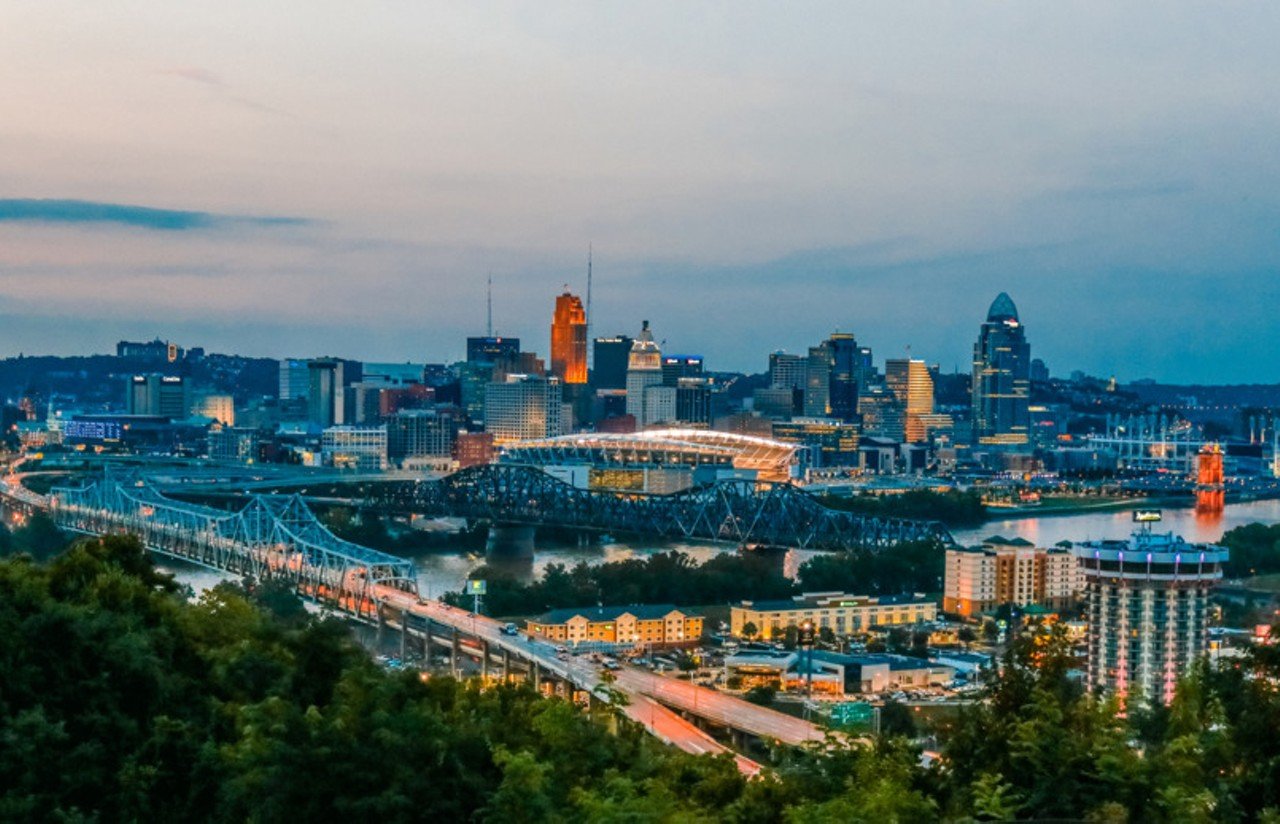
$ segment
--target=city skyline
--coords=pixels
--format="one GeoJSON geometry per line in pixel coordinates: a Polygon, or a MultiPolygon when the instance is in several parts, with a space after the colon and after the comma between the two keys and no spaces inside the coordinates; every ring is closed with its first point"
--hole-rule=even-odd
{"type": "Polygon", "coordinates": [[[1059,8],[814,5],[807,16],[750,6],[738,13],[676,6],[528,10],[508,5],[406,9],[353,21],[337,9],[307,9],[308,26],[296,26],[298,7],[244,8],[200,22],[154,2],[121,17],[48,5],[11,9],[0,42],[10,116],[0,128],[0,352],[68,354],[153,335],[277,358],[325,352],[335,337],[350,341],[350,357],[378,360],[459,360],[462,339],[485,329],[485,277],[495,274],[495,330],[531,341],[545,338],[545,303],[563,283],[584,294],[587,245],[595,244],[594,335],[630,333],[648,317],[677,350],[701,352],[715,369],[759,372],[769,350],[801,351],[836,330],[853,332],[882,358],[909,355],[964,372],[973,331],[991,295],[1009,291],[1034,331],[1036,351],[1053,369],[1175,382],[1276,382],[1280,350],[1267,308],[1279,301],[1277,214],[1276,90],[1264,81],[1280,67],[1266,35],[1280,11],[1258,3],[1218,10],[1209,28],[1191,4],[1172,4],[1156,23],[1137,9],[1085,16],[1059,8]]]}

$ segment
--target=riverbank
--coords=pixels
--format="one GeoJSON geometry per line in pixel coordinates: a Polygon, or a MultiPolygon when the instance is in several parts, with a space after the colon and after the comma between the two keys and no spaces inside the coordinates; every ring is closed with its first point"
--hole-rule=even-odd
{"type": "Polygon", "coordinates": [[[1065,516],[1093,513],[1122,511],[1146,508],[1163,508],[1178,509],[1191,508],[1195,501],[1187,496],[1175,497],[1115,498],[1096,500],[1095,495],[1065,499],[1044,499],[1039,505],[1029,506],[995,507],[988,505],[986,511],[986,522],[1009,520],[1013,518],[1031,518],[1065,516]]]}

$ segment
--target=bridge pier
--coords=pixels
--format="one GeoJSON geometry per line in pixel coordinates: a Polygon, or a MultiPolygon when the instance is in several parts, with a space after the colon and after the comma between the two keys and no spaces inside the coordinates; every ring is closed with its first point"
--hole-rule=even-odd
{"type": "Polygon", "coordinates": [[[460,636],[457,628],[451,626],[450,641],[450,663],[452,676],[457,679],[460,674],[459,660],[460,658],[460,636]]]}
{"type": "Polygon", "coordinates": [[[534,554],[534,545],[535,527],[528,525],[520,525],[495,523],[490,526],[486,543],[486,556],[514,558],[532,558],[534,554]]]}
{"type": "Polygon", "coordinates": [[[502,651],[502,658],[503,678],[504,682],[511,682],[511,660],[509,650],[504,648],[502,651]]]}

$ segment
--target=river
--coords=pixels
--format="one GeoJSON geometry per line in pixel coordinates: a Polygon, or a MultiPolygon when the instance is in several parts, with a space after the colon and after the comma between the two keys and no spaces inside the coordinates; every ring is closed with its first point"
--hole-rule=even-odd
{"type": "MultiPolygon", "coordinates": [[[[1041,546],[1050,546],[1064,540],[1075,541],[1127,537],[1133,530],[1132,511],[1107,511],[1044,516],[1027,516],[989,521],[979,527],[952,530],[957,543],[972,545],[989,536],[1020,537],[1041,546]]],[[[698,563],[735,548],[728,545],[700,543],[671,543],[667,544],[610,542],[601,546],[538,548],[532,560],[499,562],[494,565],[524,581],[538,577],[550,563],[572,566],[582,561],[593,564],[646,556],[659,552],[676,550],[688,553],[698,563]]],[[[1231,504],[1219,515],[1198,514],[1192,509],[1165,509],[1157,531],[1177,533],[1190,542],[1216,542],[1228,529],[1255,522],[1280,523],[1280,499],[1231,504]]],[[[486,562],[482,553],[461,552],[434,552],[413,557],[419,573],[420,593],[435,598],[447,591],[460,590],[471,572],[486,562]]],[[[159,566],[174,572],[199,593],[223,579],[217,572],[165,560],[159,566]]],[[[793,577],[801,563],[818,553],[792,550],[784,560],[784,571],[793,577]]]]}

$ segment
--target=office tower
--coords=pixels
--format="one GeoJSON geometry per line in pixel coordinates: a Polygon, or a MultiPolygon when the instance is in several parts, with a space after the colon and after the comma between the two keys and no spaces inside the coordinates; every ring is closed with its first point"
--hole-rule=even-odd
{"type": "Polygon", "coordinates": [[[1151,534],[1149,522],[1128,541],[1116,540],[1077,543],[1073,550],[1084,571],[1086,603],[1085,616],[1088,622],[1086,686],[1092,691],[1111,691],[1122,697],[1138,692],[1145,700],[1168,703],[1173,699],[1177,683],[1205,653],[1210,593],[1220,577],[1229,552],[1221,546],[1188,544],[1180,536],[1151,534]]]}
{"type": "Polygon", "coordinates": [[[308,361],[309,386],[308,391],[308,421],[321,429],[345,423],[344,361],[334,358],[321,358],[308,361]]]}
{"type": "Polygon", "coordinates": [[[881,386],[870,386],[861,391],[859,398],[859,408],[861,412],[863,434],[877,436],[901,442],[905,437],[905,409],[894,393],[881,386]]]}
{"type": "Polygon", "coordinates": [[[395,413],[386,419],[389,461],[396,464],[412,463],[414,459],[433,458],[448,458],[452,453],[454,444],[462,425],[460,410],[448,406],[431,409],[406,410],[395,413]]]}
{"type": "Polygon", "coordinates": [[[703,360],[701,355],[663,355],[662,360],[662,368],[663,386],[677,386],[681,378],[697,378],[703,376],[703,360]]]}
{"type": "Polygon", "coordinates": [[[1030,369],[1030,350],[1015,305],[1008,295],[1002,292],[993,302],[974,348],[972,398],[973,433],[976,443],[990,445],[1022,445],[1028,443],[1029,425],[1030,369]]]}
{"type": "Polygon", "coordinates": [[[686,424],[709,426],[712,419],[712,399],[714,388],[711,379],[704,377],[683,377],[678,380],[675,390],[675,409],[674,420],[686,424]]]}
{"type": "Polygon", "coordinates": [[[806,385],[806,373],[807,361],[805,356],[779,351],[769,354],[769,364],[770,386],[774,388],[784,388],[796,390],[803,390],[806,385]]]}
{"type": "Polygon", "coordinates": [[[191,400],[190,389],[185,379],[180,376],[151,374],[147,375],[135,375],[128,379],[126,390],[126,413],[132,415],[162,416],[174,420],[185,420],[191,415],[191,400]]]}
{"type": "Polygon", "coordinates": [[[903,426],[903,440],[908,443],[921,443],[928,440],[927,417],[933,414],[933,381],[924,361],[916,359],[887,359],[885,373],[886,388],[894,395],[902,409],[904,417],[903,426]]]}
{"type": "Polygon", "coordinates": [[[857,419],[857,404],[861,366],[860,348],[852,334],[836,332],[831,335],[825,343],[830,361],[828,403],[830,416],[845,422],[851,422],[857,419]]]}
{"type": "Polygon", "coordinates": [[[587,327],[585,311],[580,299],[567,291],[556,298],[552,325],[550,357],[552,374],[557,377],[565,384],[585,384],[587,380],[587,327]]]}
{"type": "Polygon", "coordinates": [[[494,444],[499,445],[524,440],[559,436],[562,432],[563,401],[562,387],[558,379],[512,374],[503,382],[492,382],[486,387],[484,416],[486,432],[492,435],[494,444]]]}
{"type": "Polygon", "coordinates": [[[809,417],[826,417],[830,410],[830,382],[831,366],[829,349],[825,344],[809,348],[806,363],[806,376],[804,392],[804,414],[809,417]]]}
{"type": "Polygon", "coordinates": [[[605,390],[624,390],[626,386],[626,373],[633,340],[627,336],[597,337],[593,343],[593,370],[591,376],[593,388],[605,390]]]}
{"type": "Polygon", "coordinates": [[[854,466],[858,465],[859,427],[855,424],[842,422],[829,418],[796,418],[790,421],[773,422],[772,437],[779,441],[798,444],[805,447],[802,456],[807,468],[823,468],[841,466],[854,466]]]}
{"type": "Polygon", "coordinates": [[[301,359],[284,359],[279,362],[279,382],[278,397],[281,401],[306,399],[309,389],[309,378],[308,361],[301,359]]]}
{"type": "Polygon", "coordinates": [[[1031,360],[1030,373],[1030,378],[1033,383],[1047,383],[1050,379],[1050,375],[1048,367],[1042,359],[1036,358],[1031,360]]]}
{"type": "Polygon", "coordinates": [[[493,365],[517,361],[520,351],[520,338],[498,337],[487,337],[468,337],[466,341],[467,363],[487,363],[493,365]]]}
{"type": "MultiPolygon", "coordinates": [[[[629,355],[626,376],[626,414],[634,416],[639,426],[643,426],[653,421],[645,419],[646,391],[651,387],[661,386],[663,381],[661,352],[650,331],[649,321],[645,320],[639,335],[633,342],[629,355]]],[[[674,398],[672,398],[672,413],[674,413],[674,398]]]]}
{"type": "Polygon", "coordinates": [[[803,393],[790,387],[772,386],[753,389],[752,402],[752,409],[758,414],[766,418],[786,420],[796,413],[796,396],[803,393]]]}

